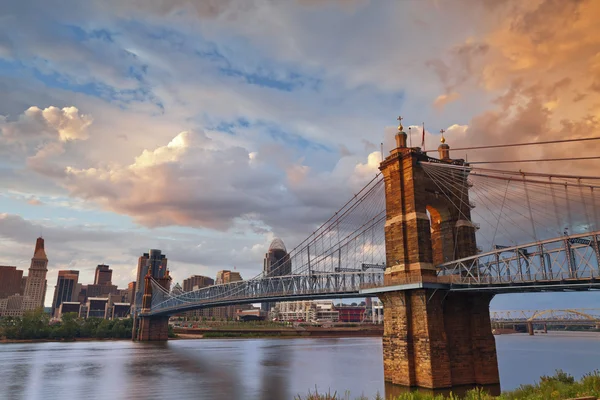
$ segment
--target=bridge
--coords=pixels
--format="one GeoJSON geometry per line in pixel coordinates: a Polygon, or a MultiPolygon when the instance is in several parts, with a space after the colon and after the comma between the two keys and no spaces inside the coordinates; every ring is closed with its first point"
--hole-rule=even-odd
{"type": "Polygon", "coordinates": [[[534,335],[534,326],[539,325],[543,327],[544,332],[547,332],[547,325],[572,326],[587,326],[600,330],[600,308],[584,308],[582,309],[557,309],[535,310],[517,310],[495,311],[491,311],[491,318],[492,326],[498,328],[507,326],[525,325],[530,335],[534,335]]]}
{"type": "Polygon", "coordinates": [[[400,385],[439,388],[468,384],[498,384],[495,344],[490,327],[489,302],[496,293],[595,290],[600,289],[600,256],[597,205],[598,177],[502,170],[478,167],[463,160],[450,158],[450,148],[444,141],[438,148],[439,158],[430,157],[425,150],[406,146],[406,135],[400,123],[395,147],[381,164],[379,173],[324,223],[269,271],[246,281],[212,286],[190,292],[171,295],[168,270],[146,276],[143,297],[136,300],[134,336],[140,340],[166,340],[168,316],[200,308],[236,304],[311,299],[379,296],[386,310],[384,324],[384,370],[386,380],[400,385]]]}

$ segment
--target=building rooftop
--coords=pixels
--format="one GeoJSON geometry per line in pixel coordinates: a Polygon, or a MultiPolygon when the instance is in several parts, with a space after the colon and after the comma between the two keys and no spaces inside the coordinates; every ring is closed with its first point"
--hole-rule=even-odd
{"type": "Polygon", "coordinates": [[[287,251],[285,246],[283,242],[280,238],[275,238],[271,243],[269,247],[269,251],[276,250],[280,250],[287,251]]]}

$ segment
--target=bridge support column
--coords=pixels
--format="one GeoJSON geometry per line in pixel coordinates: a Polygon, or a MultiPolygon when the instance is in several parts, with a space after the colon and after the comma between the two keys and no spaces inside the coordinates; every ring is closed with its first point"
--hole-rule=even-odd
{"type": "Polygon", "coordinates": [[[169,317],[167,316],[165,317],[141,317],[139,326],[138,335],[138,341],[164,341],[168,340],[168,325],[169,317]]]}
{"type": "MultiPolygon", "coordinates": [[[[141,317],[139,317],[139,326],[136,335],[135,327],[138,323],[134,321],[134,335],[138,341],[164,341],[168,340],[169,316],[161,316],[143,315],[150,313],[152,304],[152,277],[149,273],[145,278],[144,294],[143,295],[141,317]]],[[[170,276],[167,274],[163,277],[155,279],[158,284],[168,290],[171,280],[170,276]]]]}
{"type": "Polygon", "coordinates": [[[435,265],[477,254],[475,231],[476,227],[471,221],[466,164],[459,160],[454,161],[449,158],[449,146],[444,143],[439,147],[441,160],[432,159],[417,148],[406,148],[406,134],[401,123],[396,138],[396,147],[380,165],[385,185],[386,207],[385,239],[386,251],[386,266],[384,281],[389,291],[378,294],[385,306],[383,347],[385,380],[395,384],[435,389],[463,385],[499,385],[499,378],[495,342],[491,327],[489,304],[493,296],[486,293],[449,292],[445,283],[438,280],[435,265]],[[441,168],[448,163],[448,186],[444,191],[423,167],[424,163],[435,163],[441,168]]]}
{"type": "Polygon", "coordinates": [[[532,322],[528,322],[527,325],[527,330],[529,335],[533,336],[534,334],[534,327],[532,322]]]}
{"type": "Polygon", "coordinates": [[[484,294],[450,294],[440,290],[423,289],[407,291],[389,292],[379,295],[385,306],[383,347],[384,351],[384,374],[385,380],[399,385],[432,388],[445,388],[463,385],[494,385],[499,383],[495,343],[492,333],[489,315],[489,304],[491,296],[484,294]]]}

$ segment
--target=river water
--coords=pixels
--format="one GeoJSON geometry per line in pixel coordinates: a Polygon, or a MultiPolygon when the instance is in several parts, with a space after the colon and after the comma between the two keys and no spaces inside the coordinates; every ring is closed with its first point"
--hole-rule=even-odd
{"type": "MultiPolygon", "coordinates": [[[[53,343],[0,344],[0,399],[257,399],[285,400],[318,388],[320,392],[329,390],[342,394],[349,389],[351,400],[362,394],[372,397],[386,390],[383,379],[381,338],[302,338],[298,339],[198,340],[174,340],[164,344],[133,343],[128,341],[53,343]]],[[[577,377],[600,367],[600,334],[550,333],[533,336],[518,334],[496,336],[502,390],[509,390],[526,383],[533,383],[542,374],[553,374],[558,367],[577,377]]]]}

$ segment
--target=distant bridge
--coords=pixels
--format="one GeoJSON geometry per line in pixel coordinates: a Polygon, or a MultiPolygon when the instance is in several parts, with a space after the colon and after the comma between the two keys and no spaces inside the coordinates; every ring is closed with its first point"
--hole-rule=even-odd
{"type": "Polygon", "coordinates": [[[538,323],[564,325],[600,325],[600,308],[584,308],[582,309],[559,309],[537,310],[523,310],[501,311],[491,311],[491,323],[521,324],[525,323],[538,323]]]}

